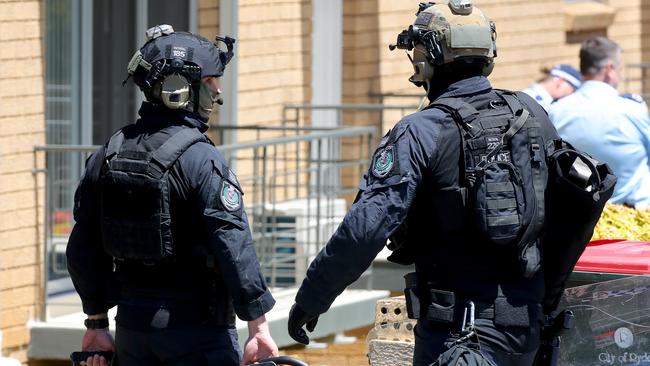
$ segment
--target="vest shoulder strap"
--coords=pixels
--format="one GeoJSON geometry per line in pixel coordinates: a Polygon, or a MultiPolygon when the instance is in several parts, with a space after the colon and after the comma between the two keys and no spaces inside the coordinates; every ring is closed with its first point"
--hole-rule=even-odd
{"type": "Polygon", "coordinates": [[[198,142],[208,142],[207,138],[199,131],[195,128],[185,128],[175,134],[153,152],[151,161],[157,164],[161,170],[160,173],[163,173],[169,169],[176,161],[189,147],[198,142]]]}
{"type": "Polygon", "coordinates": [[[124,141],[124,133],[120,130],[112,136],[109,141],[107,146],[105,155],[105,159],[109,160],[118,154],[124,141]]]}
{"type": "Polygon", "coordinates": [[[449,113],[456,122],[462,123],[462,125],[467,126],[479,116],[479,111],[475,107],[459,98],[439,98],[423,109],[437,108],[449,113]]]}

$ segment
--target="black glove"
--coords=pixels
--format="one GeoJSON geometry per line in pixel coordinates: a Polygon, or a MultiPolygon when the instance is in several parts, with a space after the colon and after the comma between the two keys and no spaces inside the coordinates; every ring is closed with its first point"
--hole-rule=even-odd
{"type": "Polygon", "coordinates": [[[290,311],[288,321],[288,333],[294,340],[305,345],[309,344],[309,337],[307,336],[305,331],[302,327],[306,324],[306,328],[309,332],[313,332],[317,323],[319,315],[312,315],[308,314],[295,302],[290,311]]]}

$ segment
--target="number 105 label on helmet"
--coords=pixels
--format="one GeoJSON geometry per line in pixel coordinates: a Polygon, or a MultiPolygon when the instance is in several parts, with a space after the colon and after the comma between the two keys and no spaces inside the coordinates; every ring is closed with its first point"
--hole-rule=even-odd
{"type": "Polygon", "coordinates": [[[226,210],[231,211],[235,211],[239,209],[242,205],[241,200],[241,194],[237,187],[225,180],[223,180],[220,196],[221,201],[226,210]]]}

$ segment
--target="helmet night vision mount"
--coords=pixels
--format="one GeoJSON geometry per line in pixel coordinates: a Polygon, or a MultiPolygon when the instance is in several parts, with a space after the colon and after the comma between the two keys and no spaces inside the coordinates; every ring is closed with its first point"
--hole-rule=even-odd
{"type": "Polygon", "coordinates": [[[218,93],[211,91],[201,82],[204,77],[219,77],[223,75],[226,66],[234,55],[235,38],[217,36],[214,43],[200,36],[185,32],[175,32],[172,26],[164,24],[153,27],[146,31],[147,41],[132,57],[127,67],[128,75],[122,84],[125,85],[129,78],[133,77],[134,82],[144,93],[148,100],[161,102],[170,109],[184,109],[198,114],[206,121],[211,111],[213,103],[223,104],[222,100],[217,98],[218,93]],[[218,47],[217,42],[225,43],[227,52],[218,47]]]}
{"type": "Polygon", "coordinates": [[[419,4],[415,22],[397,36],[397,43],[389,45],[389,50],[402,49],[408,51],[413,51],[413,56],[407,53],[415,71],[409,80],[417,86],[421,86],[428,83],[434,75],[435,68],[448,63],[461,60],[471,61],[479,59],[486,61],[482,74],[487,77],[493,69],[493,60],[496,56],[496,27],[479,8],[474,7],[471,0],[451,0],[438,2],[423,2],[419,4]]]}

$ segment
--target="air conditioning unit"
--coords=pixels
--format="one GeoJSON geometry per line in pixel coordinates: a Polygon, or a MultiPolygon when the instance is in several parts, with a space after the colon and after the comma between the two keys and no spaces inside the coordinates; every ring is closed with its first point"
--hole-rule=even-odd
{"type": "Polygon", "coordinates": [[[256,246],[262,269],[268,284],[272,287],[286,287],[300,284],[305,276],[307,268],[316,255],[328,240],[342,221],[347,210],[346,200],[338,198],[312,198],[285,201],[273,204],[267,203],[253,210],[253,229],[256,246]]]}

